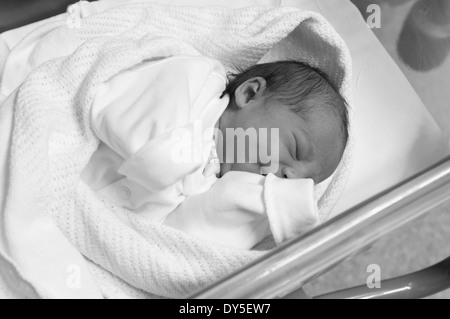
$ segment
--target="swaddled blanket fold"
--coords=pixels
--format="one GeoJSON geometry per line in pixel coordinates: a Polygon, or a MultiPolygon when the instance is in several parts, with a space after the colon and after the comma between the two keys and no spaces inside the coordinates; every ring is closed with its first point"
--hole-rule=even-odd
{"type": "MultiPolygon", "coordinates": [[[[16,92],[0,106],[0,174],[2,190],[1,207],[1,251],[15,263],[24,277],[43,298],[122,296],[121,287],[163,297],[184,297],[238,269],[264,254],[260,251],[241,251],[206,243],[169,228],[153,225],[125,210],[99,198],[79,177],[99,144],[90,124],[90,108],[98,86],[121,71],[150,59],[178,55],[205,55],[219,60],[230,70],[248,67],[262,59],[291,58],[307,61],[325,71],[345,96],[349,97],[350,71],[350,57],[343,41],[321,15],[292,8],[277,8],[255,7],[233,10],[216,7],[206,8],[182,7],[140,3],[121,7],[84,19],[78,29],[59,24],[41,28],[46,35],[33,56],[36,67],[16,92]],[[287,50],[269,51],[277,44],[287,50]],[[57,53],[51,51],[55,43],[59,44],[57,53]],[[290,40],[294,35],[300,45],[290,40]]],[[[336,202],[345,182],[351,157],[350,146],[336,174],[318,188],[321,217],[325,219],[336,202]]]]}

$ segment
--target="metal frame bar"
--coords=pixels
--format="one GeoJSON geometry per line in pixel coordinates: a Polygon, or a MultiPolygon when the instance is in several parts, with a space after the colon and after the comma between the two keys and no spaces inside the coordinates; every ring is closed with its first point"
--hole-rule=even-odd
{"type": "Polygon", "coordinates": [[[450,288],[450,257],[441,262],[424,270],[420,271],[404,276],[387,280],[381,282],[381,287],[376,289],[370,289],[366,286],[361,286],[347,289],[331,293],[316,297],[313,299],[418,299],[427,297],[450,288]]]}
{"type": "Polygon", "coordinates": [[[359,205],[340,215],[305,235],[295,239],[275,249],[260,259],[239,271],[203,290],[190,297],[199,299],[210,298],[274,298],[283,297],[342,262],[350,258],[383,236],[419,217],[433,208],[450,199],[450,157],[423,172],[359,205]]]}

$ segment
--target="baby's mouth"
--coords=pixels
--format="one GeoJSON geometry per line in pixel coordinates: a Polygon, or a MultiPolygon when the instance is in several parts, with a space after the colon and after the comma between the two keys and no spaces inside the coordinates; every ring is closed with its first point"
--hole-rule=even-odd
{"type": "Polygon", "coordinates": [[[221,178],[227,173],[230,171],[231,171],[231,165],[228,163],[221,163],[220,166],[220,171],[218,175],[219,178],[221,178]]]}
{"type": "Polygon", "coordinates": [[[264,176],[266,176],[270,174],[270,173],[275,174],[277,173],[278,169],[278,168],[273,165],[268,165],[270,166],[261,166],[260,170],[260,174],[264,176]]]}

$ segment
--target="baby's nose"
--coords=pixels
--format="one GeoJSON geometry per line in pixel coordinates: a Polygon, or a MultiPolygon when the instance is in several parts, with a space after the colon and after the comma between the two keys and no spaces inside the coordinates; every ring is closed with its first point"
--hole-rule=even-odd
{"type": "Polygon", "coordinates": [[[285,167],[281,169],[281,176],[282,178],[293,179],[297,179],[302,178],[298,172],[292,168],[285,167]]]}

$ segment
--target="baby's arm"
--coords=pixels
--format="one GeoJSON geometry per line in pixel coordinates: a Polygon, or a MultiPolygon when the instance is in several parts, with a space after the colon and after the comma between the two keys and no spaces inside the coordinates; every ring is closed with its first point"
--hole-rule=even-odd
{"type": "Polygon", "coordinates": [[[290,180],[278,178],[271,174],[266,177],[256,174],[241,172],[229,172],[223,177],[207,192],[189,197],[174,211],[165,219],[164,224],[201,238],[241,249],[251,249],[266,237],[272,233],[277,243],[281,243],[305,232],[317,225],[319,221],[317,206],[314,194],[314,184],[312,180],[290,180]]]}
{"type": "MultiPolygon", "coordinates": [[[[136,68],[121,72],[99,88],[94,101],[91,114],[93,129],[99,139],[123,158],[125,162],[119,170],[121,174],[141,184],[152,192],[161,191],[198,169],[202,163],[194,162],[177,164],[171,155],[180,142],[173,138],[173,132],[180,130],[191,130],[193,125],[192,121],[207,107],[209,100],[199,99],[205,95],[205,90],[218,99],[225,86],[225,71],[219,62],[203,57],[177,56],[154,62],[148,62],[136,68]]],[[[182,145],[187,148],[191,145],[182,145]]]]}

